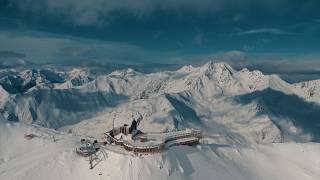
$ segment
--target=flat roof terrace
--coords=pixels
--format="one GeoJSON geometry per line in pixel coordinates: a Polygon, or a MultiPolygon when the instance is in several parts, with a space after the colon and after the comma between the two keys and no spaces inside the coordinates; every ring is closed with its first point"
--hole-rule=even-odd
{"type": "Polygon", "coordinates": [[[159,152],[164,149],[164,148],[169,147],[176,145],[192,145],[198,143],[200,138],[202,138],[202,135],[201,130],[195,129],[188,129],[180,131],[175,131],[163,133],[151,133],[141,134],[136,136],[132,138],[129,136],[119,135],[122,137],[120,138],[113,138],[116,144],[121,145],[127,150],[139,153],[150,153],[159,152]]]}

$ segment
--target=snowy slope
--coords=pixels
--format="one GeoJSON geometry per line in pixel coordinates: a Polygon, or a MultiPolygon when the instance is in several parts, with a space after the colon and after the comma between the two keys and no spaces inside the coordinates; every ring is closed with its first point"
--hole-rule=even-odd
{"type": "Polygon", "coordinates": [[[302,97],[308,101],[317,102],[319,103],[320,101],[320,80],[314,80],[312,81],[308,81],[294,84],[294,88],[300,93],[302,97]]]}
{"type": "Polygon", "coordinates": [[[91,90],[97,89],[107,91],[111,91],[128,96],[131,100],[113,108],[108,108],[107,112],[102,112],[97,116],[74,126],[69,127],[73,132],[78,133],[86,132],[93,136],[101,134],[107,129],[111,129],[111,120],[115,119],[116,124],[130,123],[132,112],[140,112],[143,118],[141,128],[146,131],[153,129],[162,131],[185,127],[197,127],[203,129],[210,135],[214,135],[214,141],[226,143],[248,144],[255,143],[267,143],[289,141],[305,142],[318,139],[316,131],[320,127],[308,128],[317,124],[317,120],[311,116],[317,116],[318,108],[312,108],[297,115],[298,119],[294,119],[289,113],[295,114],[295,108],[299,109],[311,106],[298,97],[303,97],[292,85],[285,82],[275,75],[267,76],[258,71],[250,71],[246,69],[237,72],[225,63],[209,63],[200,67],[186,66],[174,72],[162,72],[145,75],[131,70],[114,72],[110,75],[100,77],[95,81],[85,87],[91,90]],[[299,127],[303,117],[310,117],[309,124],[299,127]],[[291,109],[284,108],[287,100],[296,101],[291,109]],[[88,126],[93,127],[97,126],[102,128],[91,132],[86,130],[88,126]],[[281,114],[275,109],[284,109],[281,114]]]}
{"type": "Polygon", "coordinates": [[[0,107],[4,107],[3,106],[8,99],[10,95],[7,91],[6,92],[0,84],[0,107]]]}
{"type": "Polygon", "coordinates": [[[151,178],[156,180],[169,179],[177,180],[182,179],[204,179],[231,180],[235,179],[252,180],[258,179],[267,180],[271,179],[280,180],[284,179],[299,180],[303,179],[310,180],[317,180],[320,176],[320,145],[312,143],[298,144],[293,143],[249,146],[248,147],[210,144],[197,147],[174,147],[162,154],[140,157],[125,154],[121,154],[106,150],[107,154],[100,163],[97,164],[93,170],[89,170],[89,166],[88,161],[83,158],[78,157],[73,151],[77,138],[73,136],[60,133],[46,129],[31,127],[26,127],[19,125],[5,125],[0,127],[0,179],[12,180],[63,179],[75,180],[76,179],[137,179],[142,180],[151,178]],[[23,132],[33,133],[40,137],[29,140],[23,139],[23,132]],[[56,141],[54,143],[51,136],[55,136],[56,141]]]}
{"type": "Polygon", "coordinates": [[[77,68],[74,68],[68,72],[66,72],[65,78],[63,83],[55,83],[54,86],[57,89],[67,89],[76,88],[92,81],[93,79],[93,78],[88,71],[89,70],[77,68]]]}
{"type": "Polygon", "coordinates": [[[175,71],[164,71],[148,74],[144,74],[131,69],[121,70],[96,77],[90,74],[90,70],[77,68],[66,72],[43,69],[26,70],[14,74],[2,75],[0,89],[0,179],[100,179],[173,179],[298,179],[320,179],[320,134],[320,105],[319,80],[294,84],[287,83],[276,75],[265,75],[259,71],[251,71],[244,69],[237,71],[227,64],[209,62],[200,67],[185,66],[175,71]],[[191,127],[203,129],[205,143],[197,147],[175,147],[164,153],[153,156],[138,157],[105,149],[108,155],[92,170],[88,170],[88,161],[78,156],[73,152],[80,138],[89,136],[100,139],[105,131],[111,129],[113,120],[115,125],[130,124],[133,118],[140,119],[139,129],[145,132],[162,132],[191,127]],[[29,140],[22,138],[25,133],[37,134],[36,138],[29,140]]]}
{"type": "MultiPolygon", "coordinates": [[[[297,113],[294,108],[284,109],[283,113],[276,112],[275,107],[282,109],[284,101],[274,101],[280,99],[295,101],[295,108],[314,106],[305,102],[310,100],[303,92],[307,91],[297,85],[288,84],[275,75],[264,75],[259,71],[251,71],[244,69],[237,71],[225,63],[217,63],[209,62],[200,67],[185,66],[176,71],[165,71],[148,74],[139,73],[131,69],[115,71],[110,74],[92,77],[87,69],[76,69],[66,72],[58,72],[43,70],[22,71],[17,77],[22,78],[23,87],[35,80],[35,86],[20,94],[12,94],[2,100],[2,118],[12,121],[20,121],[26,123],[36,123],[47,127],[69,129],[80,132],[86,131],[86,127],[90,124],[101,127],[100,131],[93,131],[94,135],[101,134],[112,126],[110,122],[114,117],[117,124],[130,123],[132,113],[139,112],[143,118],[141,125],[142,130],[156,129],[162,131],[186,127],[196,127],[204,129],[207,134],[217,134],[222,137],[220,141],[230,142],[242,144],[279,142],[286,141],[297,141],[302,142],[319,139],[315,135],[319,127],[314,116],[317,116],[317,106],[310,108],[309,112],[300,112],[298,121],[289,114],[297,113]],[[304,116],[310,117],[307,127],[297,126],[304,116]],[[59,83],[53,79],[65,78],[59,83]],[[271,100],[281,104],[269,103],[271,100]],[[316,126],[310,130],[309,126],[316,126]]],[[[317,94],[315,93],[312,103],[316,101],[317,94]]],[[[3,80],[10,79],[8,75],[3,80]]]]}

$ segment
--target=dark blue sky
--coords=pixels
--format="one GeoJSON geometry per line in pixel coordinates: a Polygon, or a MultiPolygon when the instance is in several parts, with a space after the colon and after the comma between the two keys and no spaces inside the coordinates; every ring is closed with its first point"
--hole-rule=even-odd
{"type": "Polygon", "coordinates": [[[98,61],[128,63],[181,63],[196,59],[214,56],[236,50],[243,52],[254,58],[290,59],[317,60],[319,56],[320,44],[320,0],[179,0],[65,0],[0,0],[0,51],[9,51],[24,54],[29,61],[39,62],[98,61]]]}

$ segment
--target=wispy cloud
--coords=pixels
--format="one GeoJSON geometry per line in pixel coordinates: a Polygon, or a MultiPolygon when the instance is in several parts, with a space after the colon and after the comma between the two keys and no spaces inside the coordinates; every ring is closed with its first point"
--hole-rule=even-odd
{"type": "MultiPolygon", "coordinates": [[[[98,25],[104,21],[109,19],[119,12],[128,13],[138,18],[147,16],[154,12],[164,11],[172,13],[179,12],[176,14],[181,14],[181,12],[187,11],[199,14],[206,14],[210,13],[212,14],[227,15],[223,12],[233,13],[232,18],[233,21],[238,21],[240,16],[247,14],[249,10],[254,12],[258,9],[263,9],[267,15],[273,15],[288,16],[295,15],[297,10],[307,7],[313,11],[316,11],[319,4],[319,0],[310,0],[306,2],[283,0],[260,0],[256,1],[250,0],[172,0],[43,0],[39,1],[31,0],[11,0],[9,5],[12,7],[18,7],[21,11],[35,13],[42,13],[54,17],[64,17],[63,21],[67,20],[79,25],[98,25]],[[274,12],[275,9],[284,9],[285,7],[286,11],[282,11],[274,12]],[[236,5],[239,9],[237,10],[232,9],[236,5]]],[[[299,15],[308,14],[304,11],[300,11],[299,15]]]]}
{"type": "Polygon", "coordinates": [[[70,61],[75,60],[89,60],[124,63],[128,62],[133,63],[140,63],[148,61],[152,56],[141,47],[121,42],[111,42],[94,40],[83,38],[78,38],[66,36],[61,36],[38,32],[16,32],[0,31],[0,55],[2,54],[8,56],[27,56],[28,60],[35,62],[62,62],[66,60],[70,61]],[[13,52],[20,52],[16,53],[13,52]]]}
{"type": "Polygon", "coordinates": [[[222,0],[216,0],[212,1],[208,0],[197,1],[191,0],[177,0],[173,1],[167,0],[134,0],[136,1],[128,0],[54,0],[44,0],[40,1],[26,0],[12,0],[11,6],[17,6],[21,11],[35,13],[35,14],[42,13],[54,17],[56,17],[60,15],[66,18],[62,20],[70,21],[77,25],[83,26],[92,25],[98,25],[109,20],[120,12],[127,14],[134,15],[131,17],[135,17],[139,18],[148,16],[149,14],[158,10],[174,12],[183,9],[188,9],[195,12],[202,12],[204,9],[207,13],[210,10],[215,12],[224,7],[225,7],[226,2],[222,0]]]}
{"type": "Polygon", "coordinates": [[[298,35],[299,33],[288,32],[280,29],[274,28],[263,28],[259,29],[255,29],[244,31],[242,31],[238,33],[235,34],[238,35],[246,35],[261,34],[265,34],[282,35],[298,35]]]}
{"type": "Polygon", "coordinates": [[[0,60],[4,58],[4,59],[17,58],[25,58],[26,56],[25,54],[19,53],[12,51],[4,50],[0,50],[0,60]]]}
{"type": "Polygon", "coordinates": [[[259,70],[266,74],[278,74],[286,80],[292,82],[296,82],[303,81],[307,80],[320,79],[320,53],[316,54],[302,55],[299,56],[295,55],[294,56],[281,54],[249,54],[243,51],[235,50],[231,50],[233,51],[221,52],[195,57],[189,57],[189,59],[181,59],[180,62],[192,64],[197,66],[205,63],[209,61],[220,62],[226,62],[234,68],[239,70],[243,68],[247,68],[251,70],[259,70]]]}
{"type": "Polygon", "coordinates": [[[204,44],[207,40],[203,34],[202,33],[198,33],[198,35],[197,33],[193,39],[193,41],[197,46],[201,46],[204,45],[204,44]]]}
{"type": "Polygon", "coordinates": [[[216,54],[213,55],[212,58],[219,61],[225,61],[233,65],[238,68],[249,67],[258,68],[268,73],[304,73],[308,72],[309,73],[316,72],[320,73],[320,54],[298,55],[293,55],[271,54],[260,54],[252,55],[254,54],[249,54],[243,51],[233,50],[234,51],[229,51],[216,54]]]}

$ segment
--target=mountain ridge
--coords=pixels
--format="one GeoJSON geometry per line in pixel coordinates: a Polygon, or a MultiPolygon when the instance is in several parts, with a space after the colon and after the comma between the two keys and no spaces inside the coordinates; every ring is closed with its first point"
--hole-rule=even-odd
{"type": "MultiPolygon", "coordinates": [[[[285,139],[289,141],[308,141],[313,139],[301,132],[301,138],[296,138],[300,133],[283,133],[284,129],[289,127],[296,128],[292,119],[284,120],[289,123],[277,123],[280,114],[275,114],[269,104],[259,97],[243,106],[238,97],[253,94],[260,96],[265,96],[262,92],[281,92],[280,97],[295,96],[303,100],[299,103],[319,103],[315,95],[311,98],[304,94],[310,83],[306,83],[303,87],[298,84],[289,84],[276,75],[265,75],[259,71],[250,71],[245,68],[236,72],[231,66],[224,62],[220,63],[209,62],[200,67],[185,66],[175,71],[167,71],[145,74],[129,69],[115,71],[109,74],[92,77],[87,69],[75,69],[68,72],[58,72],[64,76],[62,83],[50,81],[47,86],[41,86],[42,82],[47,80],[48,75],[42,81],[26,91],[19,94],[7,94],[6,98],[2,98],[1,115],[6,120],[40,124],[46,127],[68,129],[74,132],[81,132],[85,125],[91,124],[96,126],[100,125],[104,130],[110,128],[110,122],[113,113],[118,115],[117,122],[130,123],[130,113],[139,112],[143,118],[142,125],[143,130],[157,129],[163,131],[186,127],[196,127],[205,129],[210,134],[220,134],[225,143],[264,143],[281,142],[285,139]],[[71,84],[72,79],[76,79],[79,84],[71,84]],[[138,104],[145,104],[144,107],[138,104]]],[[[31,72],[32,76],[24,79],[33,80],[40,75],[31,72]]],[[[93,134],[104,133],[102,129],[93,134]]],[[[58,74],[53,71],[47,74],[58,74]]],[[[311,85],[317,86],[312,82],[311,85]]]]}

